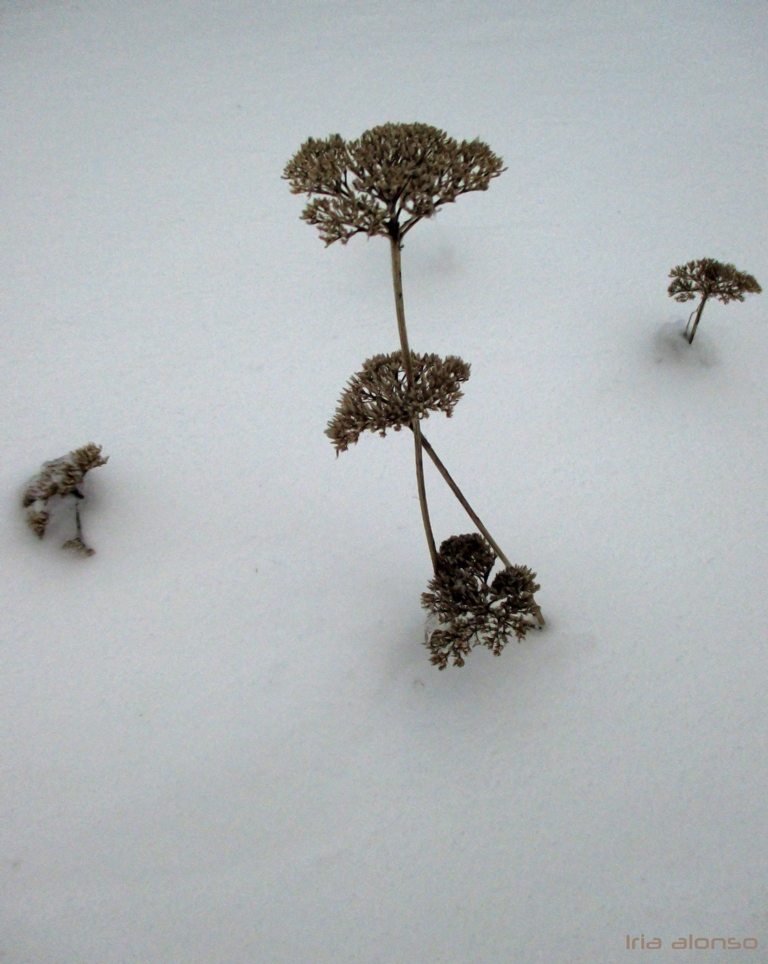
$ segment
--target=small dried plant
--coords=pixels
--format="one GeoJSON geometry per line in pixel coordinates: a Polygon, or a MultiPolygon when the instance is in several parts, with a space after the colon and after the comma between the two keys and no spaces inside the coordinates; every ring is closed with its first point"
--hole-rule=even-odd
{"type": "Polygon", "coordinates": [[[668,288],[669,296],[680,302],[688,301],[700,296],[701,300],[689,317],[684,334],[691,345],[705,305],[709,298],[713,297],[725,304],[734,300],[743,302],[746,293],[760,293],[763,289],[752,275],[738,270],[733,264],[720,262],[714,259],[706,258],[673,267],[669,277],[673,279],[668,288]]]}
{"type": "Polygon", "coordinates": [[[27,524],[40,539],[44,537],[51,515],[50,500],[57,496],[62,499],[72,496],[75,501],[76,534],[74,538],[66,541],[61,547],[84,556],[91,556],[96,552],[84,542],[78,502],[85,498],[80,489],[86,475],[92,469],[106,464],[108,457],[101,457],[101,446],[90,443],[60,458],[44,463],[40,471],[30,482],[23,495],[22,504],[26,511],[27,524]]]}
{"type": "Polygon", "coordinates": [[[436,355],[418,355],[411,353],[413,384],[408,385],[400,351],[387,355],[377,355],[363,362],[363,370],[351,378],[338,403],[337,410],[326,431],[338,454],[357,442],[364,430],[379,433],[383,438],[390,427],[399,432],[404,426],[410,427],[414,420],[428,417],[430,410],[444,412],[449,418],[462,394],[459,386],[469,378],[470,365],[454,355],[443,359],[436,355]]]}
{"type": "MultiPolygon", "coordinates": [[[[482,639],[498,652],[511,631],[520,639],[533,624],[528,618],[532,612],[539,626],[545,622],[536,603],[523,602],[524,593],[504,590],[503,576],[520,578],[530,570],[512,566],[459,488],[422,432],[421,423],[433,410],[451,416],[470,373],[470,365],[455,356],[420,355],[410,350],[404,307],[401,262],[403,238],[422,218],[431,218],[444,205],[469,192],[488,189],[490,182],[505,170],[502,159],[480,140],[458,142],[430,124],[386,124],[364,132],[357,140],[346,141],[337,133],[324,140],[309,138],[286,166],[283,174],[293,193],[309,195],[301,218],[317,228],[326,246],[338,241],[345,245],[355,234],[386,237],[389,243],[400,351],[367,359],[362,369],[349,380],[326,431],[338,454],[357,442],[364,430],[385,435],[387,430],[409,428],[413,435],[417,485],[421,514],[435,577],[423,602],[445,627],[439,632],[455,641],[454,665],[461,665],[472,638],[482,639]],[[446,587],[456,582],[447,540],[438,553],[429,516],[423,466],[423,452],[427,453],[482,535],[452,537],[459,540],[476,539],[495,562],[497,555],[507,568],[496,577],[489,592],[497,593],[481,622],[472,594],[450,596],[446,587]],[[466,625],[477,626],[466,637],[466,625]],[[518,617],[511,616],[517,604],[518,617]]],[[[530,598],[537,588],[530,577],[530,598]]],[[[448,661],[444,661],[432,658],[442,669],[448,661]]]]}

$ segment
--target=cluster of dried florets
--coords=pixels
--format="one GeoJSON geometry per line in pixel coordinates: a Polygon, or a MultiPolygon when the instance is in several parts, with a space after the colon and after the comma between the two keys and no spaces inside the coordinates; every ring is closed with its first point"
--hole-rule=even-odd
{"type": "Polygon", "coordinates": [[[304,209],[302,219],[317,227],[326,246],[338,240],[345,244],[354,234],[381,235],[401,239],[413,225],[423,218],[432,216],[440,206],[468,192],[487,189],[491,179],[503,173],[503,161],[481,140],[458,142],[437,128],[422,123],[402,124],[387,123],[368,130],[355,140],[346,141],[338,134],[322,139],[309,138],[285,167],[283,177],[289,181],[292,193],[305,193],[314,198],[304,209]]]}
{"type": "Polygon", "coordinates": [[[762,292],[762,288],[753,276],[739,270],[732,263],[723,263],[711,258],[704,258],[674,267],[670,273],[671,282],[668,288],[669,296],[680,302],[686,302],[700,296],[701,300],[697,308],[689,317],[685,332],[691,344],[708,298],[713,297],[725,304],[735,300],[743,302],[745,294],[762,292]],[[691,328],[692,318],[694,322],[691,328]]]}
{"type": "Polygon", "coordinates": [[[743,302],[745,293],[761,293],[761,287],[753,276],[739,270],[731,263],[723,263],[713,259],[705,258],[674,267],[670,273],[673,280],[668,289],[669,295],[682,302],[692,299],[699,295],[713,296],[725,303],[734,300],[743,302]]]}
{"type": "MultiPolygon", "coordinates": [[[[25,491],[22,502],[30,528],[42,539],[50,518],[49,500],[56,496],[63,498],[71,495],[81,500],[83,496],[78,488],[89,470],[106,464],[108,457],[101,457],[101,446],[90,443],[62,457],[45,463],[39,473],[33,478],[25,491]]],[[[76,510],[77,524],[77,533],[75,538],[64,543],[63,548],[70,549],[84,555],[92,555],[94,551],[83,543],[78,510],[76,510]]]]}
{"type": "Polygon", "coordinates": [[[418,354],[411,352],[413,383],[408,385],[402,361],[402,352],[398,351],[388,355],[377,355],[363,362],[363,369],[352,377],[340,398],[335,415],[329,422],[326,431],[338,454],[357,442],[361,434],[366,430],[385,436],[387,428],[397,431],[412,424],[414,419],[428,417],[429,411],[440,411],[450,417],[458,401],[464,395],[459,386],[469,379],[470,365],[457,356],[449,356],[444,359],[435,354],[418,354]]]}
{"type": "Polygon", "coordinates": [[[513,635],[520,641],[529,630],[541,624],[541,612],[533,596],[541,588],[535,581],[535,573],[525,566],[510,566],[498,572],[489,585],[489,579],[497,557],[485,540],[478,533],[449,537],[442,543],[438,556],[438,571],[428,585],[430,591],[422,594],[422,605],[436,617],[438,623],[425,642],[431,653],[430,662],[444,670],[452,658],[454,666],[463,666],[465,657],[476,645],[485,645],[497,657],[513,635]]]}

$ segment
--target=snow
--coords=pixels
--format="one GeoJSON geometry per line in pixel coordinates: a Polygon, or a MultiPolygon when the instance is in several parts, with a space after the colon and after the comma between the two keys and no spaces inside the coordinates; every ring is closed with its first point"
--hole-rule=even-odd
{"type": "MultiPolygon", "coordinates": [[[[765,4],[748,0],[576,0],[572,2],[245,0],[8,0],[0,6],[3,219],[2,502],[0,957],[4,964],[261,964],[473,964],[625,961],[625,935],[662,938],[656,961],[676,960],[670,943],[682,936],[758,938],[760,951],[706,951],[706,960],[758,959],[766,944],[766,610],[768,595],[766,296],[706,308],[693,346],[679,337],[690,309],[666,297],[670,267],[701,256],[733,262],[766,285],[766,34],[765,4]],[[488,142],[509,168],[486,192],[464,197],[409,233],[402,259],[412,348],[462,356],[473,370],[453,419],[431,416],[424,432],[511,560],[534,568],[547,627],[495,658],[478,648],[462,669],[430,667],[419,601],[430,575],[406,433],[367,438],[337,459],[323,431],[345,382],[368,356],[398,348],[386,242],[377,239],[324,248],[279,175],[306,136],[355,135],[381,122],[416,120],[488,142]],[[110,463],[87,477],[81,518],[95,557],[80,560],[27,530],[19,500],[40,463],[92,441],[103,446],[110,463]]],[[[429,462],[426,481],[438,540],[473,528],[429,462]]]]}

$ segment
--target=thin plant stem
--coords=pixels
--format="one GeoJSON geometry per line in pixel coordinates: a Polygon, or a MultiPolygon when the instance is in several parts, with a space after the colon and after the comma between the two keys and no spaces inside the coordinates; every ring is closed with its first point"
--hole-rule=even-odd
{"type": "MultiPolygon", "coordinates": [[[[396,311],[402,358],[408,388],[413,387],[414,377],[405,319],[401,267],[400,243],[398,239],[390,236],[391,264],[396,311]]],[[[414,437],[414,446],[418,492],[423,522],[433,569],[436,575],[438,570],[437,550],[429,516],[424,475],[422,448],[422,436],[418,417],[414,417],[411,424],[414,437]]]]}
{"type": "Polygon", "coordinates": [[[693,340],[704,306],[709,296],[704,295],[696,311],[696,316],[691,331],[690,336],[688,339],[690,345],[693,340]]]}
{"type": "MultiPolygon", "coordinates": [[[[507,568],[512,566],[510,561],[471,506],[423,433],[421,439],[423,448],[430,457],[440,473],[464,509],[507,568]]],[[[537,606],[535,612],[536,617],[540,625],[544,625],[545,621],[541,609],[537,606]]]]}

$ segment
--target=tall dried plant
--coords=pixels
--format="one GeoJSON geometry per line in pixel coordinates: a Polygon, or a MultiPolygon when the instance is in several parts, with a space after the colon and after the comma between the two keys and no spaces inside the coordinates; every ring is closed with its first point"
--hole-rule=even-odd
{"type": "MultiPolygon", "coordinates": [[[[408,427],[413,434],[416,475],[421,514],[435,579],[443,580],[442,599],[451,562],[436,545],[429,514],[423,468],[423,451],[427,453],[448,485],[488,542],[488,552],[495,553],[508,569],[514,568],[465,498],[421,430],[421,421],[432,411],[443,411],[449,418],[462,394],[460,387],[468,378],[471,366],[456,356],[419,355],[411,351],[405,317],[401,263],[404,236],[422,219],[432,217],[444,205],[471,191],[485,190],[505,170],[502,159],[480,140],[458,142],[430,124],[386,124],[368,130],[355,140],[346,141],[337,133],[324,140],[309,138],[286,166],[283,174],[293,194],[307,194],[310,200],[300,217],[317,228],[326,246],[338,241],[345,245],[356,234],[385,237],[389,242],[392,278],[400,351],[365,360],[362,370],[350,379],[326,432],[339,453],[356,442],[363,431],[384,432],[408,427]]],[[[454,619],[445,607],[436,609],[427,593],[423,603],[444,622],[454,619]]],[[[534,605],[537,621],[543,625],[540,609],[534,605]]]]}
{"type": "Polygon", "coordinates": [[[684,332],[690,345],[693,340],[705,305],[709,298],[713,297],[725,304],[733,300],[743,302],[746,293],[761,293],[762,288],[752,275],[739,271],[733,264],[720,262],[714,259],[705,258],[674,267],[668,276],[673,279],[668,288],[669,296],[680,302],[686,302],[700,296],[701,300],[690,316],[684,332]],[[692,327],[690,319],[694,319],[692,327]]]}

